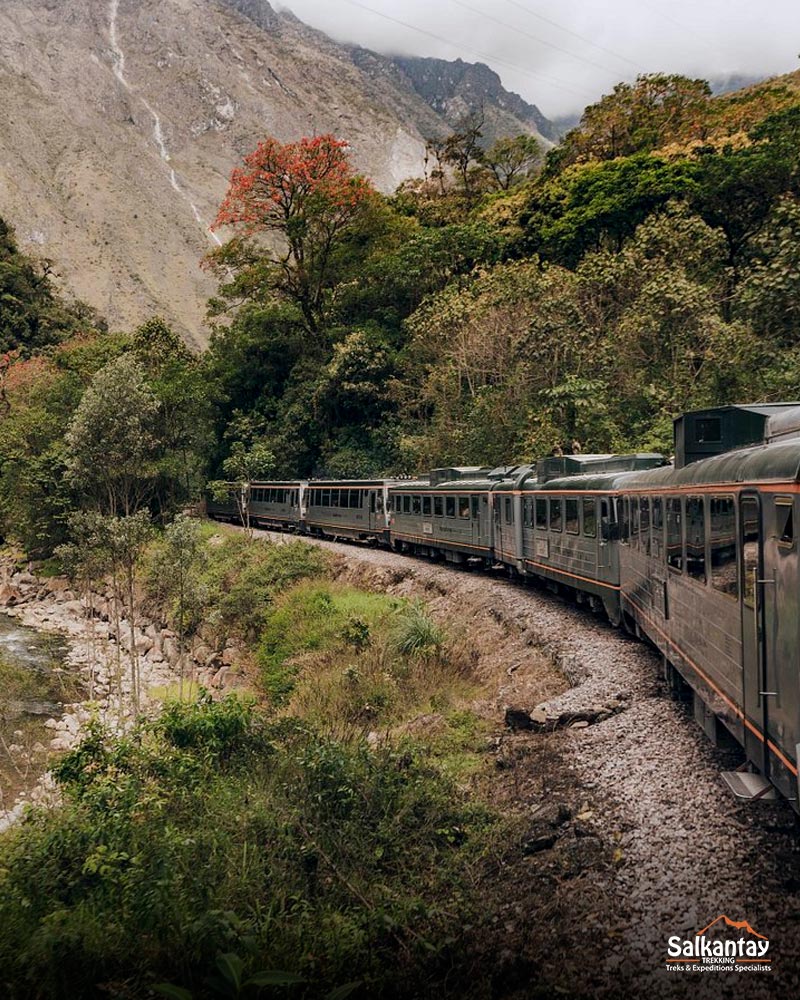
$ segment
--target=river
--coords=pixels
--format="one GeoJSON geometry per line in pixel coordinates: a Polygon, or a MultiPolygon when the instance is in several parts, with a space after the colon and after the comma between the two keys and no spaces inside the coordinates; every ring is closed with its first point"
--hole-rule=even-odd
{"type": "Polygon", "coordinates": [[[29,790],[47,767],[49,742],[55,734],[44,725],[47,719],[60,717],[64,704],[75,700],[79,696],[75,676],[64,669],[65,645],[59,637],[22,626],[14,619],[0,612],[0,812],[11,807],[20,792],[29,790]]]}

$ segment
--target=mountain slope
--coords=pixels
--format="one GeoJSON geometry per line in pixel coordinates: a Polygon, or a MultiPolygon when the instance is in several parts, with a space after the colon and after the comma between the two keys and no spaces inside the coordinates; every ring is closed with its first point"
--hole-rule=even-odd
{"type": "MultiPolygon", "coordinates": [[[[425,137],[448,131],[448,122],[395,69],[361,68],[349,50],[262,0],[40,0],[4,0],[0,10],[0,212],[16,227],[20,244],[53,260],[68,289],[106,315],[112,327],[128,327],[157,312],[175,325],[191,343],[203,342],[205,301],[215,286],[198,262],[214,240],[207,228],[225,191],[231,169],[267,133],[286,141],[303,135],[331,131],[351,142],[355,164],[388,191],[407,177],[421,174],[425,137]]],[[[509,131],[522,130],[511,114],[509,131]]]]}

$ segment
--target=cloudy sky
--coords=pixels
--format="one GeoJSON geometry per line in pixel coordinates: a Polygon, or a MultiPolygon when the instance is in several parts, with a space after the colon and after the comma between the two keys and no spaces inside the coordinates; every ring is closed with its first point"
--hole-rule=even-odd
{"type": "Polygon", "coordinates": [[[519,93],[551,117],[577,112],[622,79],[633,80],[638,72],[668,71],[710,78],[735,74],[766,75],[800,69],[800,0],[770,0],[760,3],[749,0],[279,0],[272,5],[288,8],[304,21],[342,41],[357,43],[384,52],[486,62],[499,73],[506,87],[519,93]]]}

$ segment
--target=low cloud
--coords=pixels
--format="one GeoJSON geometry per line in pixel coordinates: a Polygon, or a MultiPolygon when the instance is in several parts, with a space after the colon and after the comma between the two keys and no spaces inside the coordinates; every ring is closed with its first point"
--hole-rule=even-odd
{"type": "Polygon", "coordinates": [[[445,0],[283,0],[279,5],[340,41],[363,45],[381,52],[486,62],[499,73],[506,87],[516,91],[551,117],[576,113],[622,80],[633,80],[638,72],[673,72],[719,80],[736,75],[765,76],[797,69],[800,46],[800,4],[795,0],[775,0],[758,6],[749,0],[594,0],[445,0]]]}

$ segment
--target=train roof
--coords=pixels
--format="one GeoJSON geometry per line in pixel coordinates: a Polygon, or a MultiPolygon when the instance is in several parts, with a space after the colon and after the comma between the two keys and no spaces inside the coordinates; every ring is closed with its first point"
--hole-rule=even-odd
{"type": "Polygon", "coordinates": [[[800,439],[792,439],[765,445],[759,445],[727,452],[694,462],[681,468],[667,467],[646,472],[629,474],[624,481],[625,487],[634,488],[646,487],[669,488],[674,486],[695,485],[738,484],[764,482],[797,481],[800,477],[800,439]]]}
{"type": "Polygon", "coordinates": [[[310,480],[305,484],[310,488],[339,488],[343,487],[354,488],[363,488],[406,485],[411,480],[404,480],[396,478],[386,478],[384,479],[316,479],[310,480]]]}

